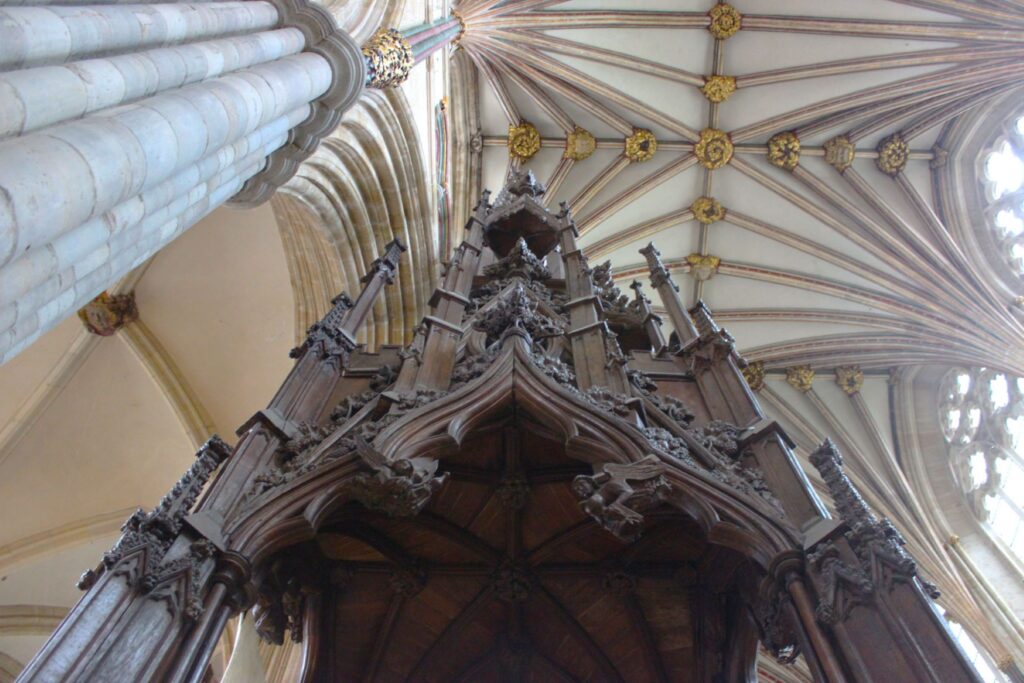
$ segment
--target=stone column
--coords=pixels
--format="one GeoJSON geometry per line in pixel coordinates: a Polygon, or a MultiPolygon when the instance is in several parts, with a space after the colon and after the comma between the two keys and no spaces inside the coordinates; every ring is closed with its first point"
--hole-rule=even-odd
{"type": "Polygon", "coordinates": [[[263,202],[296,171],[359,95],[365,80],[365,64],[358,48],[322,8],[305,0],[250,0],[209,3],[54,5],[44,0],[15,1],[0,8],[0,363],[4,362],[221,204],[249,206],[263,202]]]}

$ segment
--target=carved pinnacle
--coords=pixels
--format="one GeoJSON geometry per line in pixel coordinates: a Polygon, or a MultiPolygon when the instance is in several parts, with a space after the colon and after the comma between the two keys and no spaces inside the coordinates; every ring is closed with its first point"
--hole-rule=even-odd
{"type": "Polygon", "coordinates": [[[662,262],[660,258],[660,253],[652,242],[638,252],[646,258],[650,273],[652,285],[656,288],[667,282],[675,291],[679,291],[679,289],[672,279],[667,269],[662,262]]]}
{"type": "Polygon", "coordinates": [[[407,249],[397,237],[385,246],[384,254],[373,261],[368,272],[361,280],[362,283],[366,283],[373,279],[378,273],[383,273],[389,283],[393,280],[394,274],[397,270],[401,253],[407,249]]]}
{"type": "Polygon", "coordinates": [[[697,328],[699,335],[704,336],[713,334],[720,329],[714,320],[709,309],[702,300],[699,300],[693,309],[691,309],[690,314],[697,328]]]}

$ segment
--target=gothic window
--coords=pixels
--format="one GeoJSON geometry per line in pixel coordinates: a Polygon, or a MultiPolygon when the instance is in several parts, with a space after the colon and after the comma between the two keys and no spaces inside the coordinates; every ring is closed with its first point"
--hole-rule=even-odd
{"type": "Polygon", "coordinates": [[[951,617],[940,607],[946,619],[951,632],[963,650],[967,658],[975,668],[979,676],[984,683],[995,683],[1004,681],[1005,677],[998,673],[986,654],[981,650],[961,624],[951,617]]]}
{"type": "Polygon", "coordinates": [[[993,232],[994,241],[1006,262],[1018,277],[1024,278],[1024,115],[1006,126],[982,157],[983,171],[982,175],[987,205],[985,209],[989,226],[993,232]]]}
{"type": "Polygon", "coordinates": [[[1024,490],[1024,380],[986,369],[953,369],[943,380],[940,392],[940,422],[946,439],[950,446],[954,477],[973,511],[993,537],[1018,559],[1024,560],[1024,511],[1021,500],[1011,494],[1024,490]]]}

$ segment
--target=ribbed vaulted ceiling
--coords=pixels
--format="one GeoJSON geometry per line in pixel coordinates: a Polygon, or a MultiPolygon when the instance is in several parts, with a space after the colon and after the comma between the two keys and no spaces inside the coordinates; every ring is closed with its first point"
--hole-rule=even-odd
{"type": "Polygon", "coordinates": [[[511,163],[531,168],[549,187],[549,202],[569,201],[593,263],[610,257],[621,279],[645,275],[637,249],[653,239],[692,301],[702,297],[734,334],[747,357],[774,366],[859,364],[866,369],[929,362],[987,365],[1024,373],[1023,330],[1009,284],[994,279],[983,255],[972,249],[963,232],[985,229],[982,218],[965,224],[935,199],[953,159],[940,136],[946,124],[1012,94],[1024,70],[1024,7],[1012,2],[967,3],[956,0],[736,3],[732,7],[701,0],[648,1],[639,6],[590,1],[521,0],[502,2],[468,0],[456,8],[468,26],[461,44],[482,74],[483,186],[497,188],[511,163]],[[651,159],[623,144],[638,129],[650,130],[658,145],[651,159]],[[578,152],[591,134],[597,148],[587,157],[578,152]],[[540,150],[532,154],[531,126],[540,136],[540,150]]]}

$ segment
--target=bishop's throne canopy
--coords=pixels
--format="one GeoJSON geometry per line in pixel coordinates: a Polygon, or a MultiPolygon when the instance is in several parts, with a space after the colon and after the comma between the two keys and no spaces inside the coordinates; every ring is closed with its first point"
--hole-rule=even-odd
{"type": "Polygon", "coordinates": [[[846,477],[840,455],[828,441],[811,456],[835,505],[830,515],[807,480],[781,427],[764,416],[746,380],[733,340],[701,303],[688,310],[653,244],[642,250],[660,305],[656,310],[638,281],[622,292],[608,264],[588,264],[568,207],[550,212],[531,173],[517,171],[493,202],[484,192],[408,346],[369,351],[356,344],[357,331],[399,266],[404,246],[392,242],[374,263],[356,299],[341,295],[293,354],[297,363],[270,404],[242,426],[234,450],[215,437],[201,449],[195,464],[155,510],[134,514],[116,546],[82,580],[86,595],[24,672],[21,680],[202,681],[217,640],[231,615],[250,609],[260,636],[273,643],[298,642],[302,681],[755,681],[758,652],[789,663],[800,657],[813,679],[823,681],[969,681],[977,679],[930,602],[934,589],[920,578],[896,528],[873,514],[846,477]]]}

